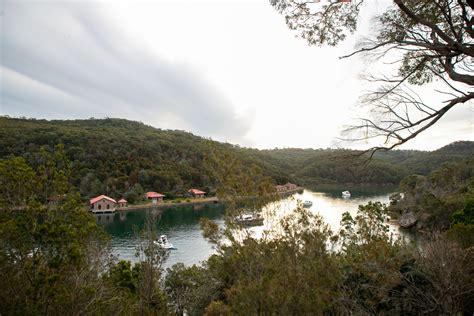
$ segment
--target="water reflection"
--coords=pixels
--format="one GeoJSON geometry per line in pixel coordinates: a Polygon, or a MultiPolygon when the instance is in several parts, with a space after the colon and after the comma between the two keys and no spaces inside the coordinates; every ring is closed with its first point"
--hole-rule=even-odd
{"type": "Polygon", "coordinates": [[[133,262],[137,261],[135,254],[135,248],[140,239],[138,233],[143,227],[146,220],[147,216],[152,215],[157,218],[157,230],[158,234],[166,234],[170,241],[179,249],[171,251],[166,265],[171,265],[175,263],[180,262],[190,265],[206,259],[214,251],[211,244],[204,240],[201,234],[199,223],[200,217],[206,217],[214,220],[223,225],[224,206],[216,204],[209,204],[207,205],[200,205],[180,207],[176,207],[165,209],[140,209],[129,211],[118,212],[114,214],[99,214],[95,215],[98,223],[104,226],[105,230],[112,236],[112,246],[114,253],[122,259],[129,260],[133,262]]]}
{"type": "MultiPolygon", "coordinates": [[[[166,234],[168,238],[178,249],[171,252],[166,264],[168,266],[181,261],[187,265],[194,264],[207,259],[214,251],[211,244],[202,237],[199,222],[202,217],[210,218],[222,226],[224,222],[224,206],[219,204],[202,204],[193,206],[177,207],[165,209],[138,210],[118,212],[114,214],[99,214],[95,215],[98,223],[104,226],[107,232],[111,233],[113,250],[121,259],[130,260],[136,263],[135,248],[139,241],[137,232],[143,228],[146,219],[149,214],[153,214],[157,219],[157,228],[158,234],[166,234]]],[[[357,213],[358,205],[363,205],[370,201],[389,202],[389,193],[367,196],[355,194],[350,199],[343,199],[340,194],[315,192],[305,189],[303,192],[269,205],[263,214],[273,213],[272,217],[266,215],[265,226],[251,228],[257,238],[266,229],[270,227],[283,216],[290,213],[296,206],[297,200],[303,201],[309,200],[314,203],[309,209],[313,212],[320,214],[330,226],[335,233],[339,230],[342,214],[347,211],[353,215],[357,213]]],[[[391,224],[390,231],[396,236],[401,236],[397,226],[391,224]]],[[[409,234],[402,231],[401,235],[409,240],[413,237],[409,234]]]]}

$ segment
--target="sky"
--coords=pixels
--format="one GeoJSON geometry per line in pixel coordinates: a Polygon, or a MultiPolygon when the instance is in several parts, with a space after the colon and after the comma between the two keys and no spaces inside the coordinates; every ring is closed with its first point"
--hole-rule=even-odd
{"type": "MultiPolygon", "coordinates": [[[[197,135],[248,147],[265,148],[301,147],[306,148],[349,147],[365,148],[369,143],[355,144],[339,142],[340,130],[365,112],[358,104],[366,87],[359,75],[372,64],[358,56],[342,60],[338,57],[350,53],[359,40],[373,31],[372,17],[386,8],[388,0],[367,1],[361,15],[359,31],[336,48],[310,47],[285,25],[284,17],[274,10],[268,0],[170,1],[1,1],[0,115],[53,119],[73,119],[115,117],[139,121],[158,128],[185,130],[197,135]]],[[[433,128],[407,144],[404,148],[433,150],[456,140],[474,140],[474,111],[471,103],[454,109],[433,128]]]]}

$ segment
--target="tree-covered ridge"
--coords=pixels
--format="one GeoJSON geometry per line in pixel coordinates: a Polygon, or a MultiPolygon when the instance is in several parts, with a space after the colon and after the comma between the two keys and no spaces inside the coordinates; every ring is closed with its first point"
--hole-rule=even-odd
{"type": "Polygon", "coordinates": [[[51,151],[59,143],[64,144],[66,155],[71,162],[71,180],[74,187],[78,189],[84,199],[101,194],[106,194],[116,198],[124,197],[131,202],[138,200],[146,191],[157,191],[171,197],[183,195],[191,187],[199,188],[207,192],[214,191],[217,181],[206,169],[204,159],[210,152],[210,148],[235,155],[244,166],[256,165],[261,168],[265,176],[271,177],[275,183],[295,182],[301,185],[314,186],[329,184],[382,185],[388,184],[397,185],[404,176],[414,173],[427,174],[445,162],[470,157],[474,152],[474,144],[470,142],[458,142],[432,152],[400,150],[377,154],[368,165],[366,158],[356,151],[343,149],[291,149],[257,150],[209,140],[183,131],[162,130],[137,122],[119,119],[58,120],[54,121],[23,119],[0,117],[0,159],[13,155],[23,157],[30,164],[35,165],[43,146],[51,151]]]}
{"type": "MultiPolygon", "coordinates": [[[[301,206],[274,223],[258,238],[249,230],[235,224],[235,215],[242,207],[242,196],[252,197],[250,204],[265,203],[272,186],[259,165],[245,171],[236,153],[218,152],[207,159],[219,178],[219,192],[226,194],[229,201],[225,227],[220,227],[209,220],[203,220],[204,236],[215,244],[217,253],[198,266],[186,267],[181,264],[174,265],[164,274],[162,265],[167,253],[156,245],[155,213],[151,212],[136,248],[139,262],[133,265],[126,261],[117,261],[112,255],[107,237],[89,212],[85,212],[69,180],[71,165],[65,156],[63,145],[57,145],[53,151],[42,150],[30,165],[21,156],[0,160],[0,276],[4,283],[0,290],[0,313],[8,315],[65,314],[101,315],[227,315],[296,314],[300,315],[351,314],[415,315],[424,313],[435,314],[472,314],[474,310],[473,227],[473,204],[471,199],[453,216],[452,239],[442,236],[426,243],[421,251],[388,235],[386,207],[378,202],[361,205],[355,216],[347,212],[342,217],[340,230],[333,232],[320,216],[301,206]],[[62,197],[54,203],[42,203],[44,198],[53,194],[62,197]],[[471,237],[464,238],[467,231],[471,237]]],[[[447,166],[453,176],[444,176],[445,172],[433,176],[441,188],[451,183],[451,178],[462,181],[468,190],[473,187],[466,177],[466,168],[447,166]]]]}
{"type": "Polygon", "coordinates": [[[459,141],[431,152],[414,150],[394,150],[386,152],[377,152],[369,163],[366,156],[355,150],[339,149],[305,149],[291,148],[285,149],[263,150],[256,153],[264,156],[266,160],[271,162],[283,170],[287,171],[289,175],[299,180],[306,185],[334,184],[393,184],[397,185],[402,178],[410,174],[417,174],[426,175],[446,162],[457,161],[474,156],[474,143],[469,141],[459,141]]]}
{"type": "Polygon", "coordinates": [[[444,230],[448,228],[452,222],[452,217],[454,213],[462,209],[466,202],[474,197],[474,158],[471,159],[448,163],[433,171],[428,175],[411,175],[404,178],[400,184],[400,190],[403,194],[403,198],[396,198],[392,203],[391,210],[402,214],[406,212],[412,212],[417,216],[419,228],[428,228],[431,230],[444,230]]]}
{"type": "MultiPolygon", "coordinates": [[[[0,118],[0,159],[10,155],[21,156],[31,163],[35,162],[41,147],[45,146],[51,150],[58,143],[64,144],[66,154],[72,163],[72,183],[85,198],[105,193],[114,197],[124,196],[132,202],[141,196],[146,191],[155,191],[165,193],[168,197],[183,194],[191,187],[201,188],[208,192],[214,185],[214,179],[209,178],[202,160],[209,152],[210,144],[219,150],[226,151],[234,151],[238,149],[232,145],[216,142],[181,131],[160,130],[137,122],[120,119],[53,121],[0,118]]],[[[261,161],[255,161],[243,152],[239,156],[246,164],[257,163],[263,168],[266,175],[270,176],[277,182],[284,182],[289,180],[285,174],[274,167],[261,161]]]]}

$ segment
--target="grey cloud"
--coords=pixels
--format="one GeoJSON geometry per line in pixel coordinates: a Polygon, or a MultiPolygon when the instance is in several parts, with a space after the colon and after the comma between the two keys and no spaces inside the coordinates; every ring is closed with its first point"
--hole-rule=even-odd
{"type": "Polygon", "coordinates": [[[49,118],[100,117],[122,117],[141,120],[159,127],[190,130],[194,133],[219,139],[241,141],[251,126],[251,120],[238,118],[230,101],[209,83],[191,65],[170,63],[141,47],[139,41],[129,38],[107,21],[106,15],[100,13],[100,7],[89,4],[68,3],[54,4],[27,2],[2,2],[2,53],[1,114],[49,118]]]}

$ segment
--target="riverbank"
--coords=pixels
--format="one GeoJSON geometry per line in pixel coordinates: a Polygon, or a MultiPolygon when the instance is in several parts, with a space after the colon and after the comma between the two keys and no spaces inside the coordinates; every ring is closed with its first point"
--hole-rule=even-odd
{"type": "Polygon", "coordinates": [[[219,201],[217,197],[209,197],[207,198],[199,198],[189,199],[189,201],[184,201],[178,202],[171,200],[153,204],[153,203],[136,204],[116,209],[116,212],[122,211],[126,211],[138,209],[161,208],[180,206],[196,205],[203,204],[207,204],[218,203],[219,201]]]}
{"type": "MultiPolygon", "coordinates": [[[[189,266],[208,259],[215,251],[212,246],[202,235],[200,220],[205,217],[213,221],[223,228],[225,224],[226,205],[221,199],[216,203],[202,204],[202,208],[193,206],[175,207],[177,203],[159,204],[160,208],[154,210],[150,208],[119,212],[115,215],[103,216],[97,220],[112,236],[112,245],[114,253],[119,255],[121,259],[137,262],[135,255],[135,247],[139,241],[134,235],[134,231],[142,229],[146,223],[147,217],[151,212],[157,219],[157,230],[159,235],[164,234],[179,249],[170,253],[165,265],[169,267],[175,263],[182,262],[189,266]]],[[[303,193],[297,195],[300,200],[311,200],[314,204],[308,209],[320,214],[333,231],[339,231],[342,214],[347,211],[355,213],[359,204],[365,204],[369,201],[379,201],[386,204],[389,198],[387,194],[380,195],[374,199],[373,195],[360,197],[356,199],[344,199],[340,197],[326,194],[305,189],[303,193]]],[[[275,202],[271,209],[280,209],[282,212],[265,212],[264,216],[268,216],[268,225],[277,225],[280,217],[293,211],[296,206],[296,199],[282,197],[280,201],[275,202]]],[[[257,236],[264,230],[269,227],[264,225],[250,228],[257,236]]],[[[393,231],[398,233],[398,226],[391,225],[393,231]]],[[[405,235],[405,231],[399,234],[405,235]]]]}
{"type": "MultiPolygon", "coordinates": [[[[117,207],[115,212],[127,211],[141,209],[154,209],[161,208],[176,207],[193,205],[197,205],[214,204],[219,203],[219,199],[216,197],[205,197],[203,198],[190,198],[184,201],[177,202],[176,200],[165,201],[153,204],[153,203],[134,204],[123,207],[117,207]]],[[[297,187],[296,189],[283,192],[278,193],[281,197],[286,197],[293,194],[301,192],[304,190],[304,187],[297,187]]],[[[102,214],[101,212],[96,214],[102,214]]]]}

